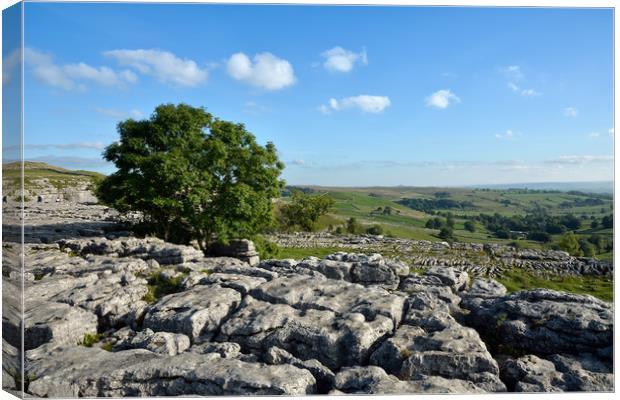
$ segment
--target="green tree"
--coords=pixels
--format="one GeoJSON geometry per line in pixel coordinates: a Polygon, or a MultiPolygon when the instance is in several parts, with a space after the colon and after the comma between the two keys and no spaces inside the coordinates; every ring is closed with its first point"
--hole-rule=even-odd
{"type": "Polygon", "coordinates": [[[384,232],[384,230],[382,226],[377,224],[371,226],[366,229],[366,232],[371,235],[382,235],[384,232]]]}
{"type": "Polygon", "coordinates": [[[578,240],[579,246],[580,249],[584,256],[589,257],[594,257],[596,252],[596,250],[595,246],[586,239],[584,238],[578,240]]]}
{"type": "Polygon", "coordinates": [[[465,230],[466,230],[473,233],[474,231],[475,233],[476,229],[475,224],[471,221],[466,221],[464,224],[464,226],[465,230]]]}
{"type": "Polygon", "coordinates": [[[320,217],[328,212],[332,208],[335,203],[334,199],[327,194],[317,195],[306,194],[298,190],[292,191],[291,201],[287,204],[283,205],[280,210],[281,216],[281,223],[286,228],[292,229],[298,227],[302,230],[307,231],[313,231],[320,217]]]}
{"type": "Polygon", "coordinates": [[[442,228],[441,229],[438,235],[439,237],[440,238],[446,240],[450,240],[450,241],[455,239],[453,234],[453,230],[451,227],[447,226],[442,228]]]}
{"type": "Polygon", "coordinates": [[[571,232],[566,232],[562,237],[559,243],[559,247],[563,250],[574,256],[582,256],[583,254],[576,236],[571,232]]]}
{"type": "Polygon", "coordinates": [[[355,234],[359,233],[363,231],[363,228],[361,224],[353,217],[352,217],[347,220],[346,227],[346,229],[348,233],[355,234]]]}
{"type": "Polygon", "coordinates": [[[118,169],[97,185],[96,192],[100,201],[122,212],[140,211],[152,232],[168,240],[185,241],[196,239],[201,249],[206,252],[216,241],[225,243],[232,238],[250,237],[273,223],[272,199],[278,196],[285,183],[279,177],[284,166],[278,159],[275,146],[271,143],[261,147],[244,125],[215,118],[203,108],[197,108],[184,104],[165,104],[157,107],[149,119],[138,121],[131,119],[119,123],[117,129],[121,139],[106,148],[103,155],[106,160],[114,163],[118,169]]]}

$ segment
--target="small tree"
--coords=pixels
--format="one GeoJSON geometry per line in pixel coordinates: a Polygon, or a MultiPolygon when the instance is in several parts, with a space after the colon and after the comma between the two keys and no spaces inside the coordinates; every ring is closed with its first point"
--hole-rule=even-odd
{"type": "Polygon", "coordinates": [[[566,232],[562,237],[559,243],[559,247],[563,250],[574,256],[582,256],[583,254],[576,236],[571,232],[566,232]]]}
{"type": "Polygon", "coordinates": [[[335,203],[333,198],[327,194],[317,195],[310,195],[298,190],[293,190],[290,203],[283,205],[280,209],[283,227],[291,229],[298,227],[302,230],[306,231],[310,231],[314,230],[320,217],[328,212],[332,208],[335,203]]]}
{"type": "Polygon", "coordinates": [[[475,224],[471,221],[466,221],[464,224],[464,226],[465,230],[466,230],[473,233],[474,231],[475,233],[476,229],[475,224]]]}
{"type": "Polygon", "coordinates": [[[361,224],[353,217],[352,217],[347,220],[346,227],[347,232],[352,234],[356,234],[362,232],[363,228],[361,224]]]}
{"type": "Polygon", "coordinates": [[[381,235],[384,233],[384,229],[383,228],[381,225],[376,224],[367,228],[366,232],[371,235],[381,235]]]}
{"type": "Polygon", "coordinates": [[[580,249],[584,256],[589,257],[594,257],[596,252],[596,250],[595,246],[586,239],[584,238],[578,240],[579,246],[580,249]]]}
{"type": "Polygon", "coordinates": [[[447,226],[442,228],[441,229],[438,235],[440,239],[448,240],[450,241],[455,239],[453,233],[453,229],[450,227],[447,226]]]}
{"type": "Polygon", "coordinates": [[[157,107],[150,119],[138,121],[131,119],[119,123],[117,128],[121,139],[106,148],[103,155],[105,159],[115,164],[118,170],[105,178],[95,189],[100,201],[122,212],[137,211],[142,213],[152,232],[168,240],[185,241],[195,239],[205,253],[215,241],[226,242],[231,238],[250,237],[272,223],[272,198],[278,197],[285,182],[278,179],[284,166],[278,159],[275,146],[271,142],[262,147],[244,125],[217,119],[203,109],[183,104],[176,105],[166,104],[157,107]]]}

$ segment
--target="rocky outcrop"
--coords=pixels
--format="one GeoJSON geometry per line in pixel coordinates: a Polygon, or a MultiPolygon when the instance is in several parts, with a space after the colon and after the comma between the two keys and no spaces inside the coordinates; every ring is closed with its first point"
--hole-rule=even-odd
{"type": "MultiPolygon", "coordinates": [[[[613,390],[613,306],[591,297],[544,290],[509,293],[497,281],[468,272],[465,264],[453,268],[437,259],[422,269],[378,254],[336,253],[323,258],[309,257],[299,260],[265,260],[255,265],[232,257],[206,257],[193,247],[170,244],[157,239],[128,237],[124,232],[108,232],[104,235],[64,237],[53,243],[32,242],[24,246],[27,348],[25,377],[16,376],[9,363],[3,371],[9,386],[16,387],[24,380],[27,395],[52,397],[101,396],[181,396],[355,393],[374,394],[435,393],[476,393],[510,391],[548,391],[613,390]]],[[[478,252],[491,259],[511,257],[530,262],[570,263],[573,259],[561,253],[512,253],[504,247],[427,243],[424,252],[478,252]]],[[[20,310],[5,305],[3,324],[7,354],[14,357],[21,339],[20,310]]],[[[4,291],[19,298],[22,275],[16,263],[4,266],[4,291]]],[[[361,246],[379,242],[380,238],[351,237],[361,246]]],[[[413,243],[393,242],[416,251],[413,243]]]]}
{"type": "Polygon", "coordinates": [[[613,372],[609,365],[603,363],[590,354],[583,354],[578,356],[562,355],[554,355],[545,359],[532,355],[523,356],[516,359],[508,358],[501,362],[502,376],[511,391],[522,392],[546,392],[585,391],[589,392],[596,391],[613,391],[614,387],[613,372]]]}
{"type": "Polygon", "coordinates": [[[499,297],[486,299],[468,305],[477,305],[471,308],[467,319],[469,324],[477,329],[490,342],[505,349],[516,349],[537,354],[551,354],[566,353],[575,354],[587,352],[611,358],[610,347],[613,336],[613,309],[611,305],[588,295],[578,295],[542,289],[530,291],[523,291],[499,297]]]}

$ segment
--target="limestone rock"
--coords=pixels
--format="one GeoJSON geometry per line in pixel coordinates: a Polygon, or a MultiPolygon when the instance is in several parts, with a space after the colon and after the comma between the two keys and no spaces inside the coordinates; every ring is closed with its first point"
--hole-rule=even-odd
{"type": "Polygon", "coordinates": [[[155,331],[162,331],[186,334],[193,341],[199,338],[209,340],[213,334],[219,327],[222,321],[237,308],[241,300],[241,295],[238,291],[216,285],[205,286],[199,285],[190,290],[165,296],[156,303],[148,307],[145,315],[143,325],[155,331]]]}
{"type": "MultiPolygon", "coordinates": [[[[35,348],[49,342],[52,342],[56,345],[76,345],[81,342],[87,333],[94,334],[97,332],[97,317],[92,313],[77,307],[73,307],[66,304],[51,302],[27,302],[25,307],[26,311],[24,315],[24,346],[26,350],[35,348]]],[[[7,339],[10,343],[13,342],[17,346],[18,341],[7,339]]]]}
{"type": "Polygon", "coordinates": [[[167,332],[154,332],[148,328],[140,332],[136,332],[130,337],[115,344],[114,348],[118,350],[123,350],[135,348],[140,348],[148,350],[158,354],[171,355],[175,355],[183,352],[190,347],[190,340],[186,335],[167,332]]]}
{"type": "Polygon", "coordinates": [[[237,359],[221,358],[217,353],[199,354],[187,352],[174,356],[161,356],[146,350],[130,350],[110,353],[97,348],[73,347],[51,353],[31,366],[30,373],[39,377],[30,383],[29,392],[36,396],[45,397],[71,397],[178,396],[191,395],[195,396],[222,395],[293,395],[310,394],[315,392],[315,381],[309,371],[289,365],[269,365],[245,362],[237,359]]]}
{"type": "Polygon", "coordinates": [[[477,329],[483,336],[497,345],[542,355],[564,353],[574,354],[587,352],[594,353],[613,344],[613,310],[610,304],[586,295],[578,295],[543,289],[530,291],[522,291],[501,297],[484,300],[478,306],[471,309],[468,318],[469,324],[477,329]]]}

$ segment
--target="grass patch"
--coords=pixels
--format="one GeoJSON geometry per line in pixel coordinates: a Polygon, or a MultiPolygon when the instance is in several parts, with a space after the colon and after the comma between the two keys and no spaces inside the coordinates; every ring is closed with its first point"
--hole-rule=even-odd
{"type": "Polygon", "coordinates": [[[604,301],[613,301],[613,280],[608,277],[582,276],[578,277],[568,277],[552,276],[544,278],[533,275],[524,270],[515,268],[506,272],[500,277],[496,279],[505,286],[509,292],[513,292],[521,290],[529,290],[539,288],[543,288],[580,294],[587,294],[592,295],[604,301]]]}
{"type": "Polygon", "coordinates": [[[166,295],[176,293],[180,291],[180,285],[183,280],[188,274],[187,272],[183,272],[179,275],[173,278],[167,278],[159,271],[155,271],[146,278],[148,283],[147,286],[148,292],[143,296],[142,300],[148,303],[153,303],[166,295]]]}
{"type": "Polygon", "coordinates": [[[91,347],[96,343],[100,341],[102,337],[103,336],[97,333],[85,333],[84,337],[80,343],[79,344],[86,347],[91,347]]]}
{"type": "Polygon", "coordinates": [[[102,345],[101,348],[106,351],[112,351],[113,346],[112,343],[108,342],[102,345]]]}

